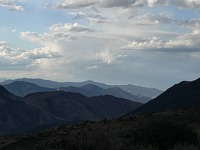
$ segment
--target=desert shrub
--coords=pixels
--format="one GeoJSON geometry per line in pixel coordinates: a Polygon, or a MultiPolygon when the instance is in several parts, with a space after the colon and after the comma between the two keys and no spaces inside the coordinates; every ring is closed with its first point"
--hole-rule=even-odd
{"type": "Polygon", "coordinates": [[[134,141],[136,144],[148,146],[152,146],[163,150],[166,149],[173,148],[175,145],[180,144],[187,145],[198,144],[197,134],[192,128],[188,127],[185,125],[177,124],[167,121],[153,121],[145,125],[142,125],[138,126],[136,130],[132,133],[134,137],[134,141]]]}

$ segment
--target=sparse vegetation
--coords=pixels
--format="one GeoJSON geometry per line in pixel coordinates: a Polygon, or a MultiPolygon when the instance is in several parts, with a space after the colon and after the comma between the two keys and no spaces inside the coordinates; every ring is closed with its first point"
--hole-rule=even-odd
{"type": "Polygon", "coordinates": [[[72,126],[64,125],[51,129],[46,130],[42,132],[33,134],[18,138],[18,140],[8,143],[8,145],[3,147],[2,150],[10,150],[17,149],[18,147],[22,150],[32,149],[33,150],[91,150],[132,150],[136,149],[159,150],[169,150],[174,149],[178,150],[185,149],[192,149],[197,150],[199,145],[198,132],[200,129],[200,123],[198,119],[194,119],[199,117],[200,108],[191,108],[187,109],[150,114],[133,116],[129,117],[122,117],[118,119],[112,120],[105,120],[98,122],[91,121],[87,121],[81,124],[74,125],[72,126]]]}
{"type": "Polygon", "coordinates": [[[151,146],[163,150],[171,148],[178,144],[185,145],[193,145],[191,144],[198,145],[197,134],[191,127],[187,127],[186,125],[179,124],[164,120],[160,120],[158,121],[151,121],[147,124],[145,125],[141,125],[133,132],[132,133],[134,136],[134,142],[140,145],[151,146]]]}

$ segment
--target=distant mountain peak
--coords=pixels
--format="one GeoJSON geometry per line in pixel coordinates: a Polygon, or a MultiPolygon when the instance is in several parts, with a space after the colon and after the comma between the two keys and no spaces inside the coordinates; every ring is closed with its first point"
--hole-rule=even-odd
{"type": "Polygon", "coordinates": [[[92,84],[88,84],[83,86],[80,88],[87,89],[103,89],[101,88],[96,85],[92,84]]]}
{"type": "Polygon", "coordinates": [[[52,91],[54,90],[49,88],[39,86],[35,84],[24,81],[16,80],[16,81],[9,83],[11,84],[4,85],[5,88],[12,93],[18,96],[21,96],[22,97],[27,95],[28,94],[37,92],[52,91]]]}
{"type": "MultiPolygon", "coordinates": [[[[145,97],[146,97],[149,99],[155,98],[156,97],[162,93],[162,91],[152,88],[143,87],[130,84],[126,85],[110,85],[93,81],[94,80],[89,80],[81,82],[58,82],[49,80],[41,79],[23,78],[21,79],[11,80],[7,80],[3,82],[1,82],[1,85],[6,85],[11,83],[15,81],[23,81],[34,84],[38,86],[43,87],[54,89],[58,89],[62,87],[74,88],[75,91],[77,87],[78,88],[82,88],[80,87],[86,88],[90,88],[86,86],[86,85],[91,84],[97,86],[97,87],[89,87],[92,88],[97,88],[98,87],[103,89],[108,89],[112,88],[117,87],[126,92],[132,95],[139,95],[145,97]],[[83,87],[85,86],[87,87],[83,87]]],[[[25,95],[25,90],[24,92],[20,94],[20,96],[25,95]]],[[[28,93],[30,93],[29,91],[28,93]]],[[[147,102],[146,100],[145,102],[147,102]]]]}

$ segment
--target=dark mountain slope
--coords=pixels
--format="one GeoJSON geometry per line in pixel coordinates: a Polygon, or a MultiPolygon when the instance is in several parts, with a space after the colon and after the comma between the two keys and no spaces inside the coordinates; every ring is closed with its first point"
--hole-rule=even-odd
{"type": "Polygon", "coordinates": [[[149,112],[155,112],[164,111],[170,109],[175,109],[189,107],[196,106],[200,106],[200,79],[197,79],[197,80],[189,82],[190,81],[184,81],[180,83],[173,86],[156,98],[147,103],[139,108],[133,111],[133,115],[134,113],[149,112]]]}
{"type": "Polygon", "coordinates": [[[59,88],[57,89],[61,91],[72,92],[80,93],[82,94],[89,97],[95,96],[110,95],[117,97],[126,99],[131,100],[137,102],[144,103],[150,100],[149,98],[141,96],[136,96],[124,91],[117,87],[110,88],[106,89],[101,88],[95,85],[89,84],[84,86],[83,86],[79,88],[78,87],[74,87],[70,86],[71,87],[65,87],[59,88]]]}
{"type": "Polygon", "coordinates": [[[30,94],[24,98],[24,102],[30,105],[32,105],[49,113],[59,118],[61,118],[65,120],[75,121],[90,120],[101,120],[99,119],[118,117],[122,115],[131,111],[131,109],[134,109],[142,105],[139,103],[127,100],[118,98],[111,96],[105,96],[95,97],[89,98],[78,93],[70,93],[58,91],[56,92],[47,92],[30,94]]]}
{"type": "Polygon", "coordinates": [[[106,118],[112,118],[121,116],[140,106],[142,104],[131,101],[110,96],[106,96],[94,97],[90,98],[82,95],[78,93],[70,93],[58,91],[54,92],[42,92],[38,93],[30,94],[24,98],[18,97],[8,92],[4,87],[0,86],[0,135],[16,134],[26,132],[40,128],[41,126],[46,127],[62,123],[77,123],[86,120],[100,120],[106,118]]]}
{"type": "Polygon", "coordinates": [[[53,118],[55,117],[49,115],[45,115],[38,109],[23,102],[22,102],[20,98],[15,96],[7,91],[6,89],[1,86],[0,87],[0,135],[15,134],[29,131],[41,125],[43,125],[46,123],[56,122],[56,118],[53,118]]]}
{"type": "Polygon", "coordinates": [[[28,95],[27,94],[38,92],[53,91],[54,91],[54,89],[43,87],[41,87],[35,84],[26,82],[24,81],[16,81],[11,83],[3,86],[10,92],[18,96],[22,96],[21,97],[28,95]]]}

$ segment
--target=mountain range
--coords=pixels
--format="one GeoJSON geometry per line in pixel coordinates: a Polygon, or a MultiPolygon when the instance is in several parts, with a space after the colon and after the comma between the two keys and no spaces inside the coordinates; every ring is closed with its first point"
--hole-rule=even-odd
{"type": "Polygon", "coordinates": [[[15,95],[23,97],[31,93],[40,92],[56,91],[55,90],[55,89],[48,88],[39,86],[35,84],[26,82],[24,81],[13,81],[15,82],[11,82],[10,84],[3,85],[4,89],[5,88],[11,93],[15,94],[15,95]]]}
{"type": "Polygon", "coordinates": [[[92,84],[90,84],[80,87],[71,87],[73,86],[67,87],[62,87],[57,89],[57,90],[69,92],[73,92],[80,93],[86,96],[91,97],[96,96],[111,95],[117,97],[126,99],[131,100],[136,102],[145,103],[149,101],[150,99],[150,98],[138,95],[133,95],[123,90],[118,87],[113,87],[105,89],[104,89],[92,84]]]}
{"type": "MultiPolygon", "coordinates": [[[[21,149],[71,149],[159,149],[199,149],[199,141],[200,120],[199,116],[200,110],[200,78],[193,81],[184,81],[174,85],[160,95],[145,104],[143,104],[120,98],[115,97],[110,95],[88,97],[81,94],[85,92],[90,96],[93,94],[101,94],[110,88],[104,89],[92,84],[85,85],[81,87],[67,87],[56,89],[61,91],[54,91],[38,92],[30,94],[24,97],[19,97],[7,91],[4,87],[0,86],[0,135],[6,135],[24,133],[41,129],[47,129],[40,132],[18,137],[0,137],[0,149],[4,150],[21,149]],[[73,92],[66,92],[63,90],[73,90],[73,92]],[[48,129],[46,128],[56,126],[55,128],[48,129]],[[80,123],[75,125],[71,123],[80,123]],[[65,125],[57,126],[61,124],[65,125]],[[71,125],[66,125],[70,123],[71,125]]],[[[28,83],[37,89],[37,85],[28,83]]],[[[24,83],[26,88],[27,81],[18,83],[24,83]]]]}
{"type": "Polygon", "coordinates": [[[164,111],[177,109],[190,107],[199,106],[200,106],[200,77],[199,79],[192,81],[183,81],[178,84],[176,84],[170,88],[154,99],[143,105],[137,109],[132,112],[132,114],[138,113],[155,112],[159,112],[164,111]]]}
{"type": "Polygon", "coordinates": [[[70,123],[76,123],[81,122],[85,120],[101,120],[107,118],[108,119],[121,116],[142,105],[143,104],[139,103],[111,96],[103,96],[93,97],[89,98],[78,93],[69,93],[61,91],[49,92],[42,92],[30,94],[25,97],[21,98],[14,95],[7,91],[4,87],[0,86],[0,135],[17,134],[27,132],[38,129],[38,128],[52,126],[57,124],[70,123]]]}
{"type": "Polygon", "coordinates": [[[64,123],[77,123],[86,120],[98,120],[115,118],[126,114],[130,115],[134,115],[141,113],[163,112],[164,111],[182,109],[190,107],[196,107],[200,106],[200,79],[193,81],[184,81],[174,85],[157,97],[143,105],[140,103],[121,98],[119,98],[106,94],[110,93],[123,95],[128,97],[130,93],[127,93],[118,87],[115,87],[104,89],[92,84],[85,85],[81,87],[66,87],[54,89],[51,88],[41,87],[32,83],[28,83],[23,81],[16,81],[4,86],[18,92],[23,94],[26,90],[33,93],[23,97],[16,96],[8,91],[2,86],[0,86],[0,135],[16,134],[26,132],[40,128],[64,123]],[[100,96],[93,96],[95,95],[102,95],[100,96]],[[21,86],[17,85],[21,83],[21,86]]]}
{"type": "Polygon", "coordinates": [[[142,97],[146,97],[150,99],[154,98],[161,94],[163,92],[159,90],[154,88],[150,88],[138,86],[132,85],[131,84],[127,85],[109,85],[102,83],[95,82],[90,80],[82,82],[57,82],[48,80],[40,79],[35,79],[21,78],[23,79],[10,80],[6,80],[0,83],[0,85],[6,85],[12,83],[16,81],[24,81],[30,83],[32,83],[41,87],[52,88],[50,89],[55,89],[63,87],[82,87],[86,85],[95,85],[103,89],[114,88],[112,87],[117,87],[126,92],[136,96],[142,97]]]}
{"type": "Polygon", "coordinates": [[[136,102],[145,103],[149,101],[150,99],[150,98],[138,95],[133,95],[125,91],[124,91],[117,87],[115,87],[104,89],[99,87],[95,85],[90,84],[80,87],[71,87],[73,86],[67,87],[63,87],[55,89],[43,87],[41,87],[35,84],[26,82],[24,81],[15,81],[11,83],[3,86],[8,90],[8,91],[18,96],[24,97],[25,96],[32,93],[39,92],[59,91],[79,93],[89,97],[97,96],[110,95],[117,97],[126,99],[131,100],[136,102]]]}

